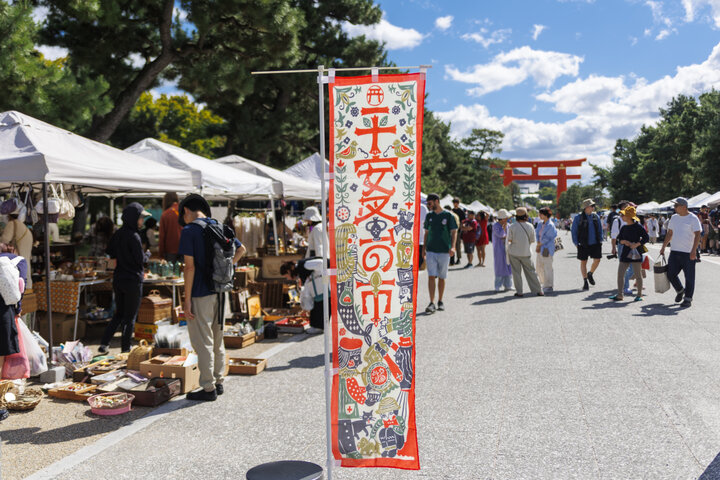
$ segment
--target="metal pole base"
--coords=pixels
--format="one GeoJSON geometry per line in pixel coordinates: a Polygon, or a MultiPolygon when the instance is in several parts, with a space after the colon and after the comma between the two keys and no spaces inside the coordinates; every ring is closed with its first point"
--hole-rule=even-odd
{"type": "Polygon", "coordinates": [[[264,464],[254,467],[247,472],[246,477],[247,480],[323,480],[323,468],[313,463],[302,461],[277,461],[264,464]]]}

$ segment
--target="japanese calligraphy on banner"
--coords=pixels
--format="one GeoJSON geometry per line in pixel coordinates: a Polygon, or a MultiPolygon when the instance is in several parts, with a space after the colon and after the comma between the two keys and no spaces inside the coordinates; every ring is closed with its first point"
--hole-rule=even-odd
{"type": "Polygon", "coordinates": [[[414,406],[415,322],[418,264],[420,182],[425,73],[355,77],[338,77],[330,86],[330,168],[333,175],[330,184],[329,208],[331,268],[337,271],[331,286],[333,351],[332,427],[334,456],[346,467],[384,467],[419,469],[418,449],[414,406]]]}

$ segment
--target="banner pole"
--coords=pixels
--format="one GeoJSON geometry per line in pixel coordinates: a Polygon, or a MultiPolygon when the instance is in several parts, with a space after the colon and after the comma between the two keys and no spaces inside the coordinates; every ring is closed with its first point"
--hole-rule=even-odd
{"type": "Polygon", "coordinates": [[[323,229],[327,234],[322,236],[323,248],[323,302],[324,336],[325,378],[327,454],[327,479],[332,480],[333,475],[332,432],[332,414],[331,410],[332,394],[332,373],[330,360],[332,327],[329,316],[328,293],[329,281],[327,259],[329,259],[329,250],[327,230],[327,197],[326,180],[324,163],[326,156],[325,151],[324,96],[324,65],[318,66],[319,110],[320,154],[323,165],[323,172],[321,184],[322,220],[323,229]]]}

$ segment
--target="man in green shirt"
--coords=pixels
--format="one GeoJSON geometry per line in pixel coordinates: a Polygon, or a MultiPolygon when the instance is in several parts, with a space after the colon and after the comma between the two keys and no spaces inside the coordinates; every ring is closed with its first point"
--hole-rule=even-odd
{"type": "Polygon", "coordinates": [[[451,212],[443,210],[440,204],[440,197],[436,194],[429,194],[426,201],[429,211],[424,222],[425,236],[424,242],[425,248],[425,258],[429,279],[428,283],[429,289],[430,303],[424,312],[431,314],[438,310],[444,310],[443,297],[450,258],[455,255],[455,248],[458,226],[451,212]],[[436,277],[438,288],[438,303],[436,308],[434,302],[436,277]]]}

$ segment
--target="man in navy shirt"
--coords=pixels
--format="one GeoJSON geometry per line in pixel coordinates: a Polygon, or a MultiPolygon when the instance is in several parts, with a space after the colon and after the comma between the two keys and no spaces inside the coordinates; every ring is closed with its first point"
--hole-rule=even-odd
{"type": "MultiPolygon", "coordinates": [[[[185,292],[184,310],[192,346],[198,357],[201,390],[188,393],[187,399],[213,401],[223,392],[223,385],[225,365],[225,351],[223,341],[223,312],[219,310],[221,306],[220,297],[225,294],[214,292],[214,286],[208,280],[206,274],[207,262],[213,260],[206,258],[206,241],[203,227],[193,222],[198,221],[217,224],[216,220],[212,219],[209,204],[201,195],[190,194],[179,205],[179,219],[182,229],[179,246],[179,255],[183,255],[185,264],[184,272],[185,292]]],[[[233,260],[234,264],[247,252],[239,241],[235,240],[237,249],[233,260]]]]}

